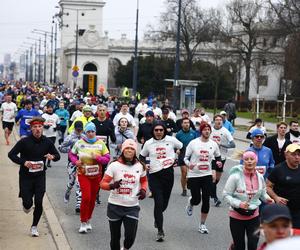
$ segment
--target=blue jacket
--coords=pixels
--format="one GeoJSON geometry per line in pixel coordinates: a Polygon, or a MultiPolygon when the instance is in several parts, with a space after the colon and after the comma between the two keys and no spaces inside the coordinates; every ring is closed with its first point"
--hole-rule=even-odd
{"type": "Polygon", "coordinates": [[[60,108],[56,110],[55,113],[60,119],[60,121],[59,125],[62,126],[67,126],[67,121],[68,121],[70,116],[69,113],[66,109],[60,109],[60,108]]]}
{"type": "Polygon", "coordinates": [[[36,116],[40,116],[40,114],[37,110],[33,109],[29,110],[25,109],[21,109],[18,113],[16,117],[15,116],[15,120],[17,123],[20,119],[20,136],[29,136],[31,133],[29,121],[34,117],[36,116]]]}
{"type": "Polygon", "coordinates": [[[235,131],[234,127],[232,126],[231,122],[230,122],[226,119],[227,120],[223,121],[223,127],[224,127],[233,135],[235,131]]]}
{"type": "Polygon", "coordinates": [[[176,139],[177,139],[181,142],[183,143],[183,148],[186,148],[190,141],[191,141],[196,138],[197,138],[197,135],[195,131],[191,129],[187,132],[186,132],[181,129],[181,131],[180,129],[176,135],[176,139]]]}
{"type": "MultiPolygon", "coordinates": [[[[261,147],[263,148],[257,148],[252,145],[245,151],[251,151],[255,152],[258,158],[257,166],[257,170],[262,174],[263,174],[264,178],[266,179],[271,172],[274,167],[275,163],[271,149],[267,147],[263,146],[261,147]]],[[[243,160],[241,160],[241,165],[243,162],[243,160]]]]}

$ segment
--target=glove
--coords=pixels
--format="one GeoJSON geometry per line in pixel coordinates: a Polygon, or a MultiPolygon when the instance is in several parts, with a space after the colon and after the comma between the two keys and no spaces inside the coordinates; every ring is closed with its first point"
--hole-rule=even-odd
{"type": "Polygon", "coordinates": [[[138,195],[138,200],[142,200],[145,199],[146,195],[146,191],[143,189],[142,189],[138,192],[137,197],[138,195]]]}
{"type": "Polygon", "coordinates": [[[119,188],[122,181],[122,179],[120,179],[120,180],[110,184],[109,187],[110,185],[110,190],[113,190],[119,188]]]}
{"type": "Polygon", "coordinates": [[[56,130],[57,132],[57,127],[53,128],[54,133],[56,130]]]}
{"type": "Polygon", "coordinates": [[[49,125],[45,125],[43,126],[45,129],[49,129],[51,127],[49,125]]]}

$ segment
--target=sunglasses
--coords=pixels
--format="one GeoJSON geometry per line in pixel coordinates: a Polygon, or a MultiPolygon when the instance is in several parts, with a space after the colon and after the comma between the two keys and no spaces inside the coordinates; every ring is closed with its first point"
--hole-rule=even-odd
{"type": "Polygon", "coordinates": [[[264,138],[264,135],[258,135],[256,136],[254,137],[256,138],[264,138]]]}
{"type": "Polygon", "coordinates": [[[165,130],[163,129],[154,129],[155,132],[163,132],[165,130]]]}

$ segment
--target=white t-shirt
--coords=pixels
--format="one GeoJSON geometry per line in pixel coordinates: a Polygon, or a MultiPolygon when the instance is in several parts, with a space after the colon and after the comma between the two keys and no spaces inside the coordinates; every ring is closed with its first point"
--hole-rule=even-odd
{"type": "Polygon", "coordinates": [[[228,145],[232,140],[233,142],[233,138],[231,134],[226,128],[222,127],[219,129],[215,129],[213,126],[212,131],[212,132],[209,138],[216,142],[219,146],[220,151],[222,159],[223,160],[227,158],[225,157],[228,152],[228,149],[220,145],[228,145]]]}
{"type": "Polygon", "coordinates": [[[120,119],[124,117],[128,120],[129,124],[133,127],[136,127],[136,124],[133,117],[130,113],[126,113],[125,116],[123,113],[119,112],[120,113],[116,114],[113,120],[113,123],[115,127],[118,126],[118,123],[120,119]]]}
{"type": "Polygon", "coordinates": [[[150,109],[152,110],[156,117],[157,119],[157,117],[161,118],[162,116],[162,112],[161,108],[158,107],[150,109]]]}
{"type": "Polygon", "coordinates": [[[77,118],[82,116],[83,114],[80,110],[76,110],[72,115],[70,119],[72,121],[73,121],[77,118]]]}
{"type": "Polygon", "coordinates": [[[285,139],[286,138],[282,139],[277,138],[278,146],[279,149],[281,150],[285,142],[285,139]]]}
{"type": "Polygon", "coordinates": [[[128,166],[117,161],[110,163],[105,173],[105,174],[113,178],[113,182],[119,181],[121,178],[122,180],[120,188],[116,189],[110,191],[110,195],[107,201],[112,204],[129,207],[139,205],[139,203],[137,195],[140,189],[140,178],[146,176],[146,172],[143,168],[143,166],[138,162],[132,166],[128,166]]]}
{"type": "Polygon", "coordinates": [[[252,133],[255,129],[259,128],[258,129],[262,130],[263,133],[266,134],[266,128],[262,126],[261,127],[257,127],[256,125],[252,127],[251,127],[249,131],[247,132],[252,133]]]}
{"type": "Polygon", "coordinates": [[[43,135],[47,137],[56,137],[57,133],[54,129],[55,129],[60,122],[60,120],[58,116],[54,113],[50,115],[50,114],[45,113],[41,116],[45,119],[44,125],[49,125],[50,127],[48,129],[44,128],[43,131],[43,135]]]}
{"type": "Polygon", "coordinates": [[[171,119],[176,122],[177,118],[174,112],[172,111],[170,111],[168,117],[170,119],[171,119]]]}
{"type": "Polygon", "coordinates": [[[161,140],[157,140],[153,138],[147,140],[143,147],[143,148],[140,153],[143,157],[145,157],[149,156],[150,164],[149,174],[154,173],[170,167],[174,164],[176,157],[175,149],[181,149],[184,145],[178,140],[174,137],[170,136],[166,136],[161,140]]]}
{"type": "Polygon", "coordinates": [[[9,102],[4,102],[1,106],[0,110],[3,114],[3,121],[8,122],[13,122],[15,121],[15,117],[16,113],[18,110],[16,104],[12,102],[8,103],[9,102]]]}
{"type": "Polygon", "coordinates": [[[147,104],[139,103],[135,109],[135,110],[137,114],[141,114],[141,115],[145,116],[145,114],[148,108],[148,105],[147,104]]]}
{"type": "Polygon", "coordinates": [[[201,177],[205,176],[212,175],[211,161],[216,157],[220,157],[220,151],[218,146],[217,143],[212,140],[211,139],[206,142],[202,142],[201,137],[200,137],[191,141],[188,145],[186,149],[185,158],[184,156],[184,161],[188,168],[187,178],[192,178],[201,177]],[[189,167],[191,163],[195,165],[193,168],[189,167]]]}
{"type": "Polygon", "coordinates": [[[201,116],[197,117],[192,116],[191,119],[191,120],[193,123],[197,131],[198,129],[199,131],[200,125],[203,120],[201,116]]]}
{"type": "Polygon", "coordinates": [[[202,115],[204,116],[201,115],[202,121],[207,123],[210,124],[211,124],[211,121],[208,115],[206,114],[202,115]]]}
{"type": "Polygon", "coordinates": [[[300,136],[296,137],[290,133],[290,140],[292,143],[296,143],[296,144],[300,145],[300,136]]]}

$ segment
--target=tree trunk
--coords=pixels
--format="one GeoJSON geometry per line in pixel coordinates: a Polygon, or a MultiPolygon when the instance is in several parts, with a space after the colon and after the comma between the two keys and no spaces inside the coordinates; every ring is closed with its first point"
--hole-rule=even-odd
{"type": "Polygon", "coordinates": [[[245,75],[246,73],[245,78],[245,100],[249,101],[249,97],[250,81],[251,65],[250,59],[247,58],[245,62],[245,75]]]}

